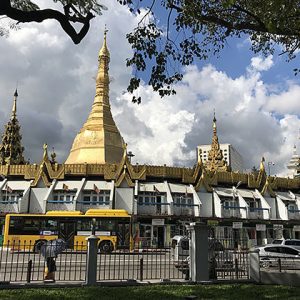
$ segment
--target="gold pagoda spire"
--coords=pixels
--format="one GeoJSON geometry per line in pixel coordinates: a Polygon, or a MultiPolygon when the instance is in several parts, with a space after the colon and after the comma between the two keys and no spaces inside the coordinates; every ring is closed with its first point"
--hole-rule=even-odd
{"type": "Polygon", "coordinates": [[[213,124],[213,134],[211,148],[208,154],[208,159],[205,165],[205,168],[210,171],[216,171],[218,170],[223,171],[227,171],[228,167],[223,157],[223,156],[218,139],[217,130],[217,126],[216,122],[217,122],[215,115],[215,111],[214,113],[213,124]]]}
{"type": "Polygon", "coordinates": [[[24,149],[21,142],[22,138],[20,131],[20,126],[17,117],[17,102],[18,94],[17,89],[15,90],[13,104],[10,121],[5,125],[5,129],[2,138],[2,143],[0,146],[0,164],[24,164],[26,163],[23,155],[24,149]]]}
{"type": "Polygon", "coordinates": [[[91,164],[115,163],[121,161],[123,153],[123,139],[113,119],[109,101],[109,70],[110,54],[107,45],[106,36],[107,38],[107,31],[105,28],[103,45],[99,52],[98,63],[99,61],[98,71],[96,81],[96,93],[92,107],[92,109],[86,122],[76,137],[69,155],[65,163],[70,164],[90,163],[91,164]]]}

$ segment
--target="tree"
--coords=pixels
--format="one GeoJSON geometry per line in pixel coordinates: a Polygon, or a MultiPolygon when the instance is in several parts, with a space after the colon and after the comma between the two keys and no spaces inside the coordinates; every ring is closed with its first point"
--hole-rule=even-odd
{"type": "MultiPolygon", "coordinates": [[[[256,53],[261,52],[265,55],[273,54],[275,50],[281,47],[282,54],[286,54],[288,60],[295,58],[300,46],[300,0],[200,0],[116,0],[122,5],[127,5],[131,12],[137,14],[143,13],[137,27],[126,36],[133,49],[133,56],[127,60],[127,66],[133,67],[133,74],[127,90],[132,93],[140,86],[142,74],[149,74],[147,81],[162,97],[175,93],[174,84],[182,79],[182,67],[194,63],[195,58],[205,60],[211,55],[218,55],[230,38],[238,38],[245,35],[250,37],[251,49],[256,53]],[[141,8],[150,3],[145,13],[141,8]]],[[[0,0],[0,14],[8,17],[19,22],[41,22],[46,19],[56,19],[61,25],[63,29],[72,39],[74,43],[79,43],[88,32],[93,13],[100,14],[104,7],[95,0],[51,0],[63,5],[63,12],[51,9],[40,10],[31,0],[0,0]],[[75,30],[72,23],[81,23],[82,27],[78,34],[75,30]]],[[[133,101],[139,103],[141,98],[133,96],[133,101]]],[[[296,68],[295,73],[300,72],[296,68]]]]}
{"type": "MultiPolygon", "coordinates": [[[[196,58],[206,60],[210,54],[217,55],[224,48],[229,38],[248,36],[251,42],[251,50],[256,53],[260,52],[266,55],[273,54],[276,49],[283,49],[281,54],[286,54],[288,60],[293,59],[300,47],[300,1],[292,0],[208,0],[196,0],[192,1],[184,0],[152,0],[151,4],[147,12],[133,32],[129,33],[127,37],[134,51],[133,56],[127,61],[127,65],[134,67],[135,73],[127,90],[132,93],[140,84],[140,72],[147,72],[150,67],[149,84],[162,96],[174,94],[174,84],[182,79],[182,72],[180,67],[192,64],[196,58]],[[161,16],[162,7],[166,15],[165,28],[161,29],[158,25],[162,23],[158,18],[156,12],[160,11],[161,16]]],[[[126,1],[132,11],[140,12],[134,1],[130,0],[126,1]]],[[[140,102],[141,98],[133,98],[135,102],[140,102]]],[[[300,70],[295,69],[295,74],[300,70]]]]}
{"type": "MultiPolygon", "coordinates": [[[[58,21],[63,29],[70,37],[76,45],[78,44],[86,35],[90,27],[90,20],[94,17],[93,13],[100,14],[102,9],[106,8],[97,2],[97,0],[53,0],[53,2],[60,2],[63,6],[63,12],[53,9],[40,9],[32,0],[0,0],[0,16],[5,16],[20,23],[33,22],[42,22],[47,19],[54,19],[58,21]],[[77,33],[72,23],[79,23],[83,25],[77,33]]],[[[0,35],[4,35],[6,33],[4,28],[0,28],[0,35]]],[[[10,26],[15,26],[15,23],[10,23],[10,26]]]]}

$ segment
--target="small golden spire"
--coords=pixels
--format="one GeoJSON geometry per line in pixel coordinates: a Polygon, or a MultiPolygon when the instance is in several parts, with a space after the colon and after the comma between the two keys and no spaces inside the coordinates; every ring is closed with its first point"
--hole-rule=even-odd
{"type": "Polygon", "coordinates": [[[18,95],[17,88],[14,94],[14,98],[11,116],[10,121],[5,125],[5,129],[2,138],[2,144],[0,144],[0,164],[25,164],[26,162],[23,155],[24,149],[21,142],[22,136],[20,133],[20,126],[17,117],[17,99],[18,95]]]}
{"type": "Polygon", "coordinates": [[[213,134],[211,148],[209,151],[208,155],[208,159],[205,165],[206,169],[212,171],[220,170],[221,171],[227,171],[228,167],[223,157],[223,156],[218,139],[217,130],[215,111],[214,110],[213,127],[213,134]]]}
{"type": "Polygon", "coordinates": [[[215,114],[215,109],[214,111],[213,126],[213,135],[216,136],[217,134],[217,127],[216,122],[217,122],[215,114]]]}
{"type": "Polygon", "coordinates": [[[264,165],[265,159],[263,156],[260,163],[260,171],[265,171],[265,166],[264,165]]]}
{"type": "Polygon", "coordinates": [[[57,156],[55,152],[54,147],[52,147],[52,152],[50,156],[51,156],[51,163],[53,164],[57,163],[56,159],[56,155],[57,156]]]}
{"type": "Polygon", "coordinates": [[[43,157],[44,162],[47,158],[48,160],[48,147],[47,143],[44,143],[43,146],[43,151],[44,149],[43,156],[43,157]]]}
{"type": "Polygon", "coordinates": [[[108,57],[109,59],[110,55],[107,45],[107,33],[108,31],[105,24],[104,36],[104,40],[103,45],[99,52],[99,61],[101,57],[104,56],[108,57]]]}

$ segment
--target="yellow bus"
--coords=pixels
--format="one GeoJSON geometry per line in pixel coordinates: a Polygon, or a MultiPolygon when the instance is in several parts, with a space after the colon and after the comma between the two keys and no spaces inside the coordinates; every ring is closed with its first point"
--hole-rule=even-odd
{"type": "Polygon", "coordinates": [[[3,246],[14,250],[29,249],[35,252],[39,250],[42,244],[49,240],[53,240],[59,238],[63,239],[66,243],[68,249],[80,250],[78,249],[86,250],[86,238],[91,234],[92,223],[95,227],[95,235],[99,238],[98,247],[100,252],[105,253],[109,253],[114,250],[122,248],[130,248],[131,240],[131,228],[130,216],[126,210],[103,209],[90,209],[84,214],[79,211],[50,211],[45,214],[7,214],[5,219],[4,236],[3,246]]]}

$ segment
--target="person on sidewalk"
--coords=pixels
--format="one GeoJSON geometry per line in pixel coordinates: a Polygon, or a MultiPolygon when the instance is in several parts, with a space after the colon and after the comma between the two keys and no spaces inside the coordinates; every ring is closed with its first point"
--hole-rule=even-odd
{"type": "Polygon", "coordinates": [[[41,255],[45,258],[46,264],[46,266],[44,276],[44,282],[55,282],[55,272],[57,269],[55,260],[59,254],[60,254],[65,250],[67,245],[65,241],[62,239],[57,239],[55,240],[50,240],[46,242],[41,246],[40,251],[41,255]]]}

